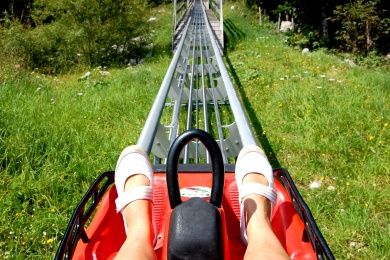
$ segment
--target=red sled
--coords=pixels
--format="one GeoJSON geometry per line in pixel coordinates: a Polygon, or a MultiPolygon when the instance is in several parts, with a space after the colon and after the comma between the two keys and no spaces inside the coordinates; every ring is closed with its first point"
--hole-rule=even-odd
{"type": "MultiPolygon", "coordinates": [[[[216,158],[213,145],[218,146],[215,141],[210,145],[206,145],[207,141],[193,133],[186,136],[179,136],[169,151],[177,156],[168,156],[167,165],[154,165],[153,202],[153,214],[157,235],[155,250],[158,259],[178,259],[175,252],[196,250],[205,254],[200,259],[243,259],[246,248],[241,238],[239,223],[240,217],[240,206],[238,200],[238,192],[234,175],[234,165],[225,165],[216,158]],[[212,163],[212,167],[206,164],[194,164],[184,165],[178,164],[181,151],[184,145],[194,137],[199,139],[209,151],[212,163]],[[184,234],[174,234],[179,230],[175,226],[177,221],[189,227],[183,229],[184,234]],[[200,219],[195,216],[207,216],[200,219]]],[[[114,184],[114,171],[109,171],[100,175],[87,192],[75,210],[68,225],[56,255],[55,259],[113,259],[125,240],[125,233],[122,216],[115,210],[115,201],[117,194],[114,184]]],[[[275,169],[274,172],[277,201],[272,210],[271,218],[272,228],[291,259],[335,259],[325,240],[317,226],[309,208],[301,196],[290,175],[286,169],[275,169]]],[[[190,252],[188,257],[182,259],[193,259],[190,252]]]]}

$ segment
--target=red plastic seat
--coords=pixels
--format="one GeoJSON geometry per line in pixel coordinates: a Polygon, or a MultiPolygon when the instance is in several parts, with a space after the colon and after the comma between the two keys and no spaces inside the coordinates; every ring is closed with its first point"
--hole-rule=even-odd
{"type": "MultiPolygon", "coordinates": [[[[89,242],[85,243],[80,239],[77,244],[73,258],[76,259],[110,259],[115,256],[125,239],[122,216],[115,209],[115,200],[117,196],[115,187],[111,187],[101,201],[91,222],[86,230],[89,242]]],[[[275,185],[278,196],[277,202],[272,212],[272,226],[275,233],[286,250],[292,259],[316,259],[316,254],[311,244],[306,235],[304,223],[294,207],[292,200],[283,185],[276,178],[275,185]]],[[[239,224],[239,210],[238,193],[234,178],[234,173],[225,173],[224,195],[222,205],[226,223],[227,249],[224,254],[230,254],[225,258],[236,259],[242,259],[245,251],[245,247],[241,240],[239,224]]],[[[165,174],[159,173],[155,173],[154,184],[154,208],[153,212],[158,234],[156,253],[159,259],[166,259],[165,254],[163,252],[164,244],[166,240],[165,231],[166,219],[168,214],[167,209],[170,210],[165,179],[165,174]]],[[[180,183],[180,188],[195,186],[211,187],[211,174],[203,173],[179,173],[180,183]]]]}

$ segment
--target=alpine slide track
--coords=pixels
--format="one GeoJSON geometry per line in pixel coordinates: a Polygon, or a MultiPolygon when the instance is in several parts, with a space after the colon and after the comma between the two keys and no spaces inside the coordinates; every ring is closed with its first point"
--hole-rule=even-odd
{"type": "MultiPolygon", "coordinates": [[[[257,144],[249,122],[226,68],[223,57],[224,40],[223,25],[223,0],[173,0],[172,45],[173,57],[154,102],[137,143],[145,151],[150,155],[154,170],[153,193],[153,215],[154,227],[157,237],[154,247],[158,259],[242,259],[246,247],[242,242],[240,236],[240,206],[238,200],[238,192],[234,177],[235,161],[242,147],[257,144]],[[190,208],[188,212],[180,217],[179,226],[188,225],[191,228],[179,230],[191,230],[189,235],[175,234],[175,217],[171,217],[176,209],[193,201],[194,197],[206,197],[218,209],[216,219],[210,218],[200,219],[200,209],[190,208]],[[212,241],[205,240],[204,230],[213,237],[212,241]],[[187,252],[184,258],[175,256],[175,252],[187,252]],[[182,221],[185,214],[190,217],[187,224],[182,221]],[[180,196],[189,198],[183,204],[180,196]]],[[[109,259],[113,258],[125,239],[122,217],[115,210],[116,189],[114,187],[114,170],[100,175],[91,186],[75,209],[62,239],[56,255],[56,259],[109,259]]],[[[309,208],[301,196],[287,170],[283,169],[274,169],[275,185],[277,200],[273,207],[271,220],[274,231],[287,252],[292,259],[335,259],[317,226],[309,208]]]]}

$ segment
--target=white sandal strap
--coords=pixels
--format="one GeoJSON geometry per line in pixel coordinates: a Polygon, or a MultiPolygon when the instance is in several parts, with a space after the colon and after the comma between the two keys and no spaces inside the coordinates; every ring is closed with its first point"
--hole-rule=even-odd
{"type": "Polygon", "coordinates": [[[242,203],[243,199],[247,196],[251,194],[257,194],[265,197],[270,200],[273,204],[275,204],[277,196],[277,195],[274,189],[268,186],[258,183],[246,183],[241,186],[239,193],[240,195],[240,203],[242,203]]]}
{"type": "Polygon", "coordinates": [[[134,187],[132,188],[128,191],[122,192],[115,201],[116,205],[117,212],[121,212],[125,206],[132,202],[136,200],[148,200],[153,201],[153,193],[152,186],[137,186],[139,187],[134,187]]]}

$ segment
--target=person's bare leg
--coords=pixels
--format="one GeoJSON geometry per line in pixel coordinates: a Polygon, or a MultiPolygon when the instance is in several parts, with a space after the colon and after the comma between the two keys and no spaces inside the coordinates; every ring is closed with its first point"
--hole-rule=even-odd
{"type": "MultiPolygon", "coordinates": [[[[127,226],[127,237],[116,257],[116,259],[133,259],[142,260],[157,259],[153,247],[153,227],[151,219],[151,202],[147,200],[136,200],[127,205],[124,209],[124,213],[127,226]]],[[[140,174],[134,175],[127,179],[125,186],[126,191],[138,186],[146,186],[150,185],[148,178],[143,175],[140,174]]]]}
{"type": "MultiPolygon", "coordinates": [[[[253,259],[290,259],[280,242],[272,230],[270,219],[271,203],[267,198],[257,194],[251,194],[245,197],[244,204],[246,225],[247,229],[246,229],[248,240],[248,244],[244,258],[248,260],[253,259]]],[[[263,184],[268,186],[268,182],[263,175],[255,173],[250,173],[245,176],[243,182],[244,184],[250,182],[263,184]]]]}

